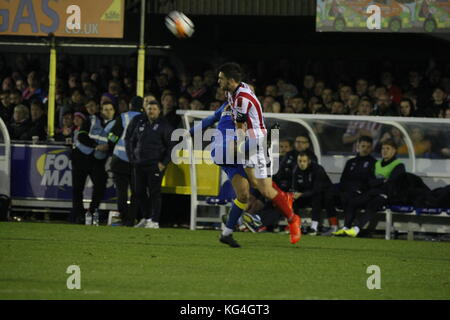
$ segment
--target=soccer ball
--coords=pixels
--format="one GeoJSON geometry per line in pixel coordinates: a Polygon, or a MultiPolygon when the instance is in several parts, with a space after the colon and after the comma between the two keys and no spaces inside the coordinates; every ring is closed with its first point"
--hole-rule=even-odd
{"type": "Polygon", "coordinates": [[[180,38],[184,38],[191,37],[194,32],[194,25],[192,21],[184,14],[180,12],[176,11],[172,11],[166,16],[165,21],[166,26],[176,37],[180,38]]]}

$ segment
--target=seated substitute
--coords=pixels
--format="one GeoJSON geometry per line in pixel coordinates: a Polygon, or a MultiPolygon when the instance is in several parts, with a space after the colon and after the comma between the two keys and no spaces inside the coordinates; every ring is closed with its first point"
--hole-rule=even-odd
{"type": "Polygon", "coordinates": [[[375,163],[375,178],[369,181],[370,189],[366,192],[356,197],[352,197],[348,202],[345,208],[345,227],[332,234],[339,236],[347,236],[356,237],[364,226],[369,222],[373,222],[376,214],[383,206],[388,205],[390,199],[394,193],[395,181],[399,175],[405,173],[405,167],[401,161],[396,158],[397,151],[397,147],[392,140],[387,140],[382,143],[381,153],[383,158],[375,163]],[[358,209],[365,209],[364,213],[356,222],[354,228],[351,227],[355,218],[358,209]]]}
{"type": "Polygon", "coordinates": [[[321,212],[324,207],[325,192],[331,185],[331,181],[327,174],[322,166],[312,161],[310,154],[302,150],[297,157],[297,165],[293,172],[292,188],[294,192],[294,212],[301,208],[312,206],[312,223],[308,234],[317,236],[321,212]]]}
{"type": "Polygon", "coordinates": [[[353,158],[349,159],[346,163],[339,183],[331,185],[326,194],[326,208],[330,221],[331,229],[326,233],[321,234],[323,235],[331,235],[331,233],[337,231],[338,226],[336,206],[345,207],[349,200],[366,192],[369,188],[369,181],[375,178],[374,171],[376,159],[371,155],[373,148],[373,139],[367,136],[363,136],[359,138],[357,147],[358,151],[357,155],[353,158]]]}

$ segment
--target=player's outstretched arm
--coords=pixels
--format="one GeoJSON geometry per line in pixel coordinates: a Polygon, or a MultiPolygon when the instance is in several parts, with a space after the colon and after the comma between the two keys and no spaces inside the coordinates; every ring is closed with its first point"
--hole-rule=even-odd
{"type": "Polygon", "coordinates": [[[226,102],[222,104],[222,105],[219,109],[214,112],[214,114],[202,120],[201,119],[201,123],[191,128],[189,132],[191,136],[193,136],[195,131],[196,132],[200,130],[202,131],[207,128],[212,127],[215,123],[219,121],[222,113],[224,109],[227,105],[228,103],[226,102]]]}

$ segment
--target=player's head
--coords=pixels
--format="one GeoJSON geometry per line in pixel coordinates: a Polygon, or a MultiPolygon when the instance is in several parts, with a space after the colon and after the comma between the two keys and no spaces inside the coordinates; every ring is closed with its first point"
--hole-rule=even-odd
{"type": "Polygon", "coordinates": [[[363,157],[366,156],[370,155],[372,153],[373,141],[372,137],[366,136],[362,136],[358,139],[358,143],[357,147],[359,155],[363,157]]]}
{"type": "Polygon", "coordinates": [[[242,70],[239,64],[235,63],[226,63],[219,67],[218,72],[218,83],[220,87],[224,90],[228,91],[232,91],[242,80],[242,70]]]}
{"type": "Polygon", "coordinates": [[[300,170],[304,170],[308,169],[311,163],[311,161],[310,157],[308,153],[304,151],[303,151],[299,153],[297,157],[297,164],[300,169],[300,170]]]}
{"type": "Polygon", "coordinates": [[[394,157],[396,155],[397,151],[397,146],[393,139],[386,139],[388,140],[383,141],[381,145],[381,153],[383,160],[388,161],[394,157]]]}
{"type": "Polygon", "coordinates": [[[293,144],[291,139],[281,139],[279,145],[279,149],[280,155],[284,156],[285,154],[293,149],[293,144]]]}

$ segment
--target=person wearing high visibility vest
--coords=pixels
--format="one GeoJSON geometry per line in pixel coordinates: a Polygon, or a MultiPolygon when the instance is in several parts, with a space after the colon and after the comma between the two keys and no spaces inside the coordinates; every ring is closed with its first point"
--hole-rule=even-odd
{"type": "Polygon", "coordinates": [[[396,158],[397,150],[397,146],[393,140],[388,139],[381,143],[381,151],[382,159],[376,161],[374,170],[375,178],[369,181],[370,189],[363,194],[352,198],[344,209],[345,213],[345,227],[332,234],[339,236],[345,236],[356,237],[368,222],[374,221],[375,216],[378,210],[389,204],[389,199],[392,195],[393,182],[399,176],[406,172],[404,164],[400,160],[396,158]],[[354,227],[351,227],[356,215],[358,209],[365,209],[364,213],[356,222],[354,227]]]}
{"type": "Polygon", "coordinates": [[[102,107],[102,116],[98,112],[99,106],[95,100],[89,100],[86,106],[89,116],[87,117],[83,114],[78,112],[74,115],[80,118],[85,117],[85,121],[74,130],[74,141],[71,160],[72,160],[72,185],[73,189],[72,202],[72,213],[69,221],[76,223],[84,223],[87,216],[93,217],[94,223],[98,225],[98,209],[106,188],[107,176],[105,168],[105,164],[109,154],[108,149],[107,136],[114,123],[115,107],[110,103],[105,103],[102,107]],[[89,211],[85,212],[83,204],[83,192],[85,188],[86,180],[89,175],[93,184],[92,200],[89,207],[89,211]]]}
{"type": "Polygon", "coordinates": [[[113,152],[111,163],[111,170],[113,173],[113,177],[116,188],[117,196],[117,204],[120,215],[121,224],[125,226],[134,226],[136,215],[136,204],[133,179],[133,167],[126,152],[125,143],[125,136],[128,126],[133,118],[138,115],[140,115],[143,105],[143,97],[135,96],[130,101],[128,106],[129,110],[120,114],[116,121],[114,126],[108,134],[108,141],[110,148],[113,152]],[[128,193],[129,187],[131,191],[130,206],[128,206],[128,193]]]}

